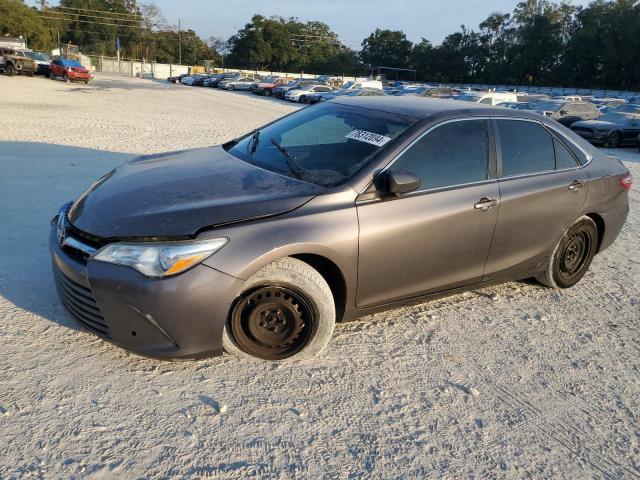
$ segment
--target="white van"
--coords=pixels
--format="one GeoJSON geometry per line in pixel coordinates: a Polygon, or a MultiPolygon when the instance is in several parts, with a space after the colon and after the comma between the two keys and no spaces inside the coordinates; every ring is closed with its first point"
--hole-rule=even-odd
{"type": "Polygon", "coordinates": [[[345,83],[341,86],[340,90],[347,90],[364,89],[362,88],[370,89],[383,90],[383,85],[381,81],[378,80],[362,79],[360,80],[350,81],[345,83]]]}

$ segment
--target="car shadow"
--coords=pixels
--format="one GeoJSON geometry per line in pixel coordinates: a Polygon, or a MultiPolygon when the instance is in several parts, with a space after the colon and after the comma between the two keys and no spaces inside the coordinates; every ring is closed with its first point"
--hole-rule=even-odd
{"type": "Polygon", "coordinates": [[[52,277],[50,259],[47,245],[50,222],[61,205],[79,196],[90,184],[89,179],[96,179],[116,166],[131,159],[137,155],[70,146],[32,142],[5,142],[0,142],[0,190],[2,194],[0,213],[0,266],[0,295],[15,306],[70,328],[77,329],[58,301],[52,277]]]}

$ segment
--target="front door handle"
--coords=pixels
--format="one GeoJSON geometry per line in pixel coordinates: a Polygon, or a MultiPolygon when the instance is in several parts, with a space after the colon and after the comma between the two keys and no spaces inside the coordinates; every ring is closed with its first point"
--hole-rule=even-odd
{"type": "Polygon", "coordinates": [[[577,193],[584,185],[584,182],[583,182],[579,180],[574,180],[568,187],[568,189],[572,191],[577,193]]]}
{"type": "Polygon", "coordinates": [[[489,211],[492,207],[496,206],[498,202],[496,199],[491,199],[486,197],[482,197],[478,202],[474,204],[474,208],[481,211],[485,212],[489,211]]]}

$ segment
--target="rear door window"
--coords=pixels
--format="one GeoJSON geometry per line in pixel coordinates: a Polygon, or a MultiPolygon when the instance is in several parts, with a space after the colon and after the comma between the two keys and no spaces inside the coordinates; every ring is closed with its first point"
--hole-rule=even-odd
{"type": "Polygon", "coordinates": [[[529,121],[513,120],[497,120],[502,158],[502,167],[501,176],[506,177],[554,170],[555,166],[554,150],[551,134],[538,123],[529,121]]]}
{"type": "Polygon", "coordinates": [[[489,154],[489,145],[487,129],[487,123],[483,120],[467,120],[448,123],[436,128],[422,137],[398,158],[393,167],[411,172],[421,179],[421,190],[431,189],[454,186],[486,180],[489,176],[488,162],[489,154]]]}

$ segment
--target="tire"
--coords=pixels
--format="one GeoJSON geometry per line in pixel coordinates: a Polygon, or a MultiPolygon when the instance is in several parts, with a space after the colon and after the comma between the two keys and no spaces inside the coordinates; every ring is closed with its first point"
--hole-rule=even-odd
{"type": "Polygon", "coordinates": [[[267,89],[266,91],[265,89],[264,95],[270,97],[272,94],[271,90],[267,89]]]}
{"type": "Polygon", "coordinates": [[[311,103],[309,102],[309,98],[306,96],[302,96],[300,99],[300,103],[307,104],[311,103]]]}
{"type": "Polygon", "coordinates": [[[331,338],[335,324],[335,304],[330,288],[320,273],[302,261],[288,257],[277,260],[262,268],[246,282],[244,290],[232,307],[223,335],[223,347],[226,352],[243,359],[277,361],[294,361],[312,358],[324,350],[331,338]],[[266,341],[261,343],[254,333],[266,341]]]}
{"type": "Polygon", "coordinates": [[[6,66],[5,72],[7,76],[12,76],[15,74],[15,70],[13,66],[13,65],[10,64],[6,66]]]}
{"type": "Polygon", "coordinates": [[[605,143],[605,147],[608,148],[613,148],[611,149],[618,148],[620,145],[621,137],[620,132],[616,131],[612,131],[609,135],[605,143]]]}
{"type": "Polygon", "coordinates": [[[598,244],[598,229],[593,220],[584,215],[571,225],[564,233],[555,247],[551,256],[546,260],[544,272],[536,276],[536,280],[549,287],[559,289],[569,288],[579,282],[587,271],[595,255],[598,244]]]}
{"type": "Polygon", "coordinates": [[[226,88],[230,91],[233,91],[234,90],[234,86],[232,85],[230,85],[226,88]]]}

